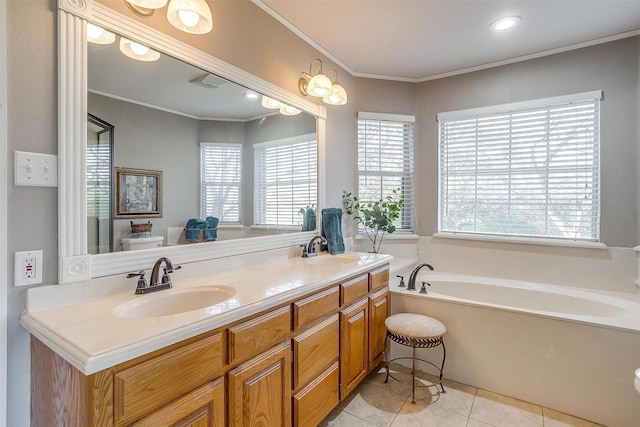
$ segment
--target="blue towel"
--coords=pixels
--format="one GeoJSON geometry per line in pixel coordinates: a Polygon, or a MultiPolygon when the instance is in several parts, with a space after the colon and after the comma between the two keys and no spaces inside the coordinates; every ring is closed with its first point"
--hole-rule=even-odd
{"type": "Polygon", "coordinates": [[[322,236],[326,239],[329,252],[333,255],[337,254],[341,254],[345,252],[345,246],[344,244],[341,226],[342,210],[339,208],[326,208],[321,210],[322,216],[322,236]]]}
{"type": "Polygon", "coordinates": [[[305,210],[302,227],[301,231],[314,231],[316,228],[316,213],[314,208],[310,207],[309,207],[305,210]]]}
{"type": "Polygon", "coordinates": [[[192,218],[187,221],[185,228],[185,237],[186,241],[191,242],[200,242],[200,235],[201,235],[200,231],[209,227],[207,221],[202,220],[198,218],[192,218]]]}
{"type": "Polygon", "coordinates": [[[219,221],[219,219],[215,217],[210,216],[206,218],[206,221],[208,225],[208,228],[215,229],[217,228],[219,221]]]}

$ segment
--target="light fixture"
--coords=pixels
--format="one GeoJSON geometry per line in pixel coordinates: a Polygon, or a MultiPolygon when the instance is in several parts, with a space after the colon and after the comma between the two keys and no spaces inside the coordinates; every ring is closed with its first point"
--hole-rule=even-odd
{"type": "Polygon", "coordinates": [[[520,22],[521,18],[517,16],[512,16],[508,17],[502,18],[493,22],[490,27],[495,31],[503,31],[514,27],[520,22]]]}
{"type": "Polygon", "coordinates": [[[87,41],[98,44],[110,44],[114,42],[116,37],[115,34],[105,30],[102,28],[88,22],[87,27],[87,41]]]}
{"type": "Polygon", "coordinates": [[[248,91],[244,93],[244,97],[252,101],[256,100],[259,96],[259,95],[254,92],[250,91],[248,91]]]}
{"type": "Polygon", "coordinates": [[[121,36],[119,47],[121,52],[127,56],[131,58],[136,60],[149,62],[158,60],[160,56],[160,53],[151,49],[144,45],[129,40],[121,36]]]}
{"type": "MultiPolygon", "coordinates": [[[[167,12],[167,19],[173,26],[185,32],[193,34],[204,34],[210,32],[213,27],[213,23],[211,11],[205,0],[170,0],[167,12]]],[[[154,11],[163,7],[167,4],[167,0],[124,0],[128,8],[136,15],[142,17],[148,17],[153,15],[154,11]]]]}
{"type": "Polygon", "coordinates": [[[263,95],[261,103],[262,107],[269,109],[279,109],[282,105],[282,103],[269,97],[263,95]]]}
{"type": "Polygon", "coordinates": [[[322,98],[325,103],[332,105],[345,105],[347,102],[347,95],[346,91],[342,85],[338,81],[338,72],[334,69],[332,69],[327,72],[327,75],[330,75],[331,71],[335,72],[336,77],[332,84],[332,89],[331,93],[327,95],[322,98]]]}
{"type": "Polygon", "coordinates": [[[286,115],[290,116],[300,114],[302,110],[295,108],[295,107],[284,104],[282,104],[280,108],[280,112],[282,115],[286,115]]]}
{"type": "Polygon", "coordinates": [[[302,71],[302,76],[298,82],[299,91],[304,95],[308,95],[318,97],[328,96],[332,90],[332,85],[331,81],[322,71],[322,61],[319,59],[314,59],[310,65],[309,73],[302,71]],[[313,76],[311,70],[314,62],[320,62],[320,70],[313,76]]]}

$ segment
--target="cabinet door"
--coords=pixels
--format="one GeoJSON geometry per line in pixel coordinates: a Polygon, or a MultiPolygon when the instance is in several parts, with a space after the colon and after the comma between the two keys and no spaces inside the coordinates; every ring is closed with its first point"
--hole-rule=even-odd
{"type": "Polygon", "coordinates": [[[225,400],[224,379],[221,378],[204,385],[180,398],[166,405],[161,409],[132,424],[131,426],[140,427],[173,426],[180,427],[225,427],[225,400]]]}
{"type": "Polygon", "coordinates": [[[293,396],[293,425],[297,427],[316,426],[321,421],[338,405],[339,401],[338,385],[339,381],[339,363],[336,362],[315,379],[293,396]]]}
{"type": "Polygon", "coordinates": [[[386,333],[385,319],[388,317],[390,305],[388,288],[385,287],[379,291],[369,296],[369,313],[370,317],[369,328],[369,365],[368,370],[371,371],[376,365],[382,361],[384,357],[386,333]]]}
{"type": "Polygon", "coordinates": [[[279,427],[291,425],[291,347],[289,339],[281,344],[246,362],[228,373],[229,421],[229,427],[279,427]]]}
{"type": "Polygon", "coordinates": [[[296,390],[300,387],[306,384],[323,372],[324,369],[339,358],[339,317],[337,313],[330,317],[330,318],[310,329],[292,339],[294,355],[293,366],[293,389],[296,390]]]}
{"type": "Polygon", "coordinates": [[[340,344],[340,363],[341,371],[340,375],[341,391],[341,399],[345,398],[359,383],[367,374],[368,364],[368,298],[364,298],[340,312],[341,327],[340,344]]]}

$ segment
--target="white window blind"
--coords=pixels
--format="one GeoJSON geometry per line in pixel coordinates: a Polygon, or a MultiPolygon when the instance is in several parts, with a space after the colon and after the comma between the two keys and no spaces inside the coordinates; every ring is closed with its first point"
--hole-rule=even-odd
{"type": "Polygon", "coordinates": [[[602,92],[597,91],[563,97],[538,100],[515,104],[439,114],[440,186],[439,224],[440,232],[483,234],[589,241],[598,241],[600,201],[599,192],[599,105],[602,92]]]}
{"type": "Polygon", "coordinates": [[[201,218],[212,216],[218,218],[221,223],[240,223],[240,204],[242,148],[241,144],[229,143],[201,143],[201,218]]]}
{"type": "Polygon", "coordinates": [[[109,220],[111,213],[111,148],[110,144],[97,143],[93,144],[87,144],[87,216],[94,217],[99,220],[109,220]]]}
{"type": "Polygon", "coordinates": [[[317,203],[317,143],[315,134],[310,134],[297,137],[256,144],[254,146],[254,220],[257,225],[295,225],[302,224],[303,217],[299,210],[317,203]]]}
{"type": "Polygon", "coordinates": [[[360,112],[358,118],[358,195],[360,202],[373,202],[392,194],[393,190],[398,189],[403,201],[401,216],[396,223],[396,231],[414,232],[414,187],[413,183],[414,169],[414,116],[360,112]]]}

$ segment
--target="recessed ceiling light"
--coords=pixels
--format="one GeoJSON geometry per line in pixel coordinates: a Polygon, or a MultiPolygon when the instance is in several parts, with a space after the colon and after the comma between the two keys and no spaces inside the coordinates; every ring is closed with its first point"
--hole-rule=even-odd
{"type": "Polygon", "coordinates": [[[509,17],[502,18],[496,21],[491,24],[491,28],[495,31],[503,31],[514,27],[520,22],[521,18],[517,16],[511,16],[509,17]]]}

